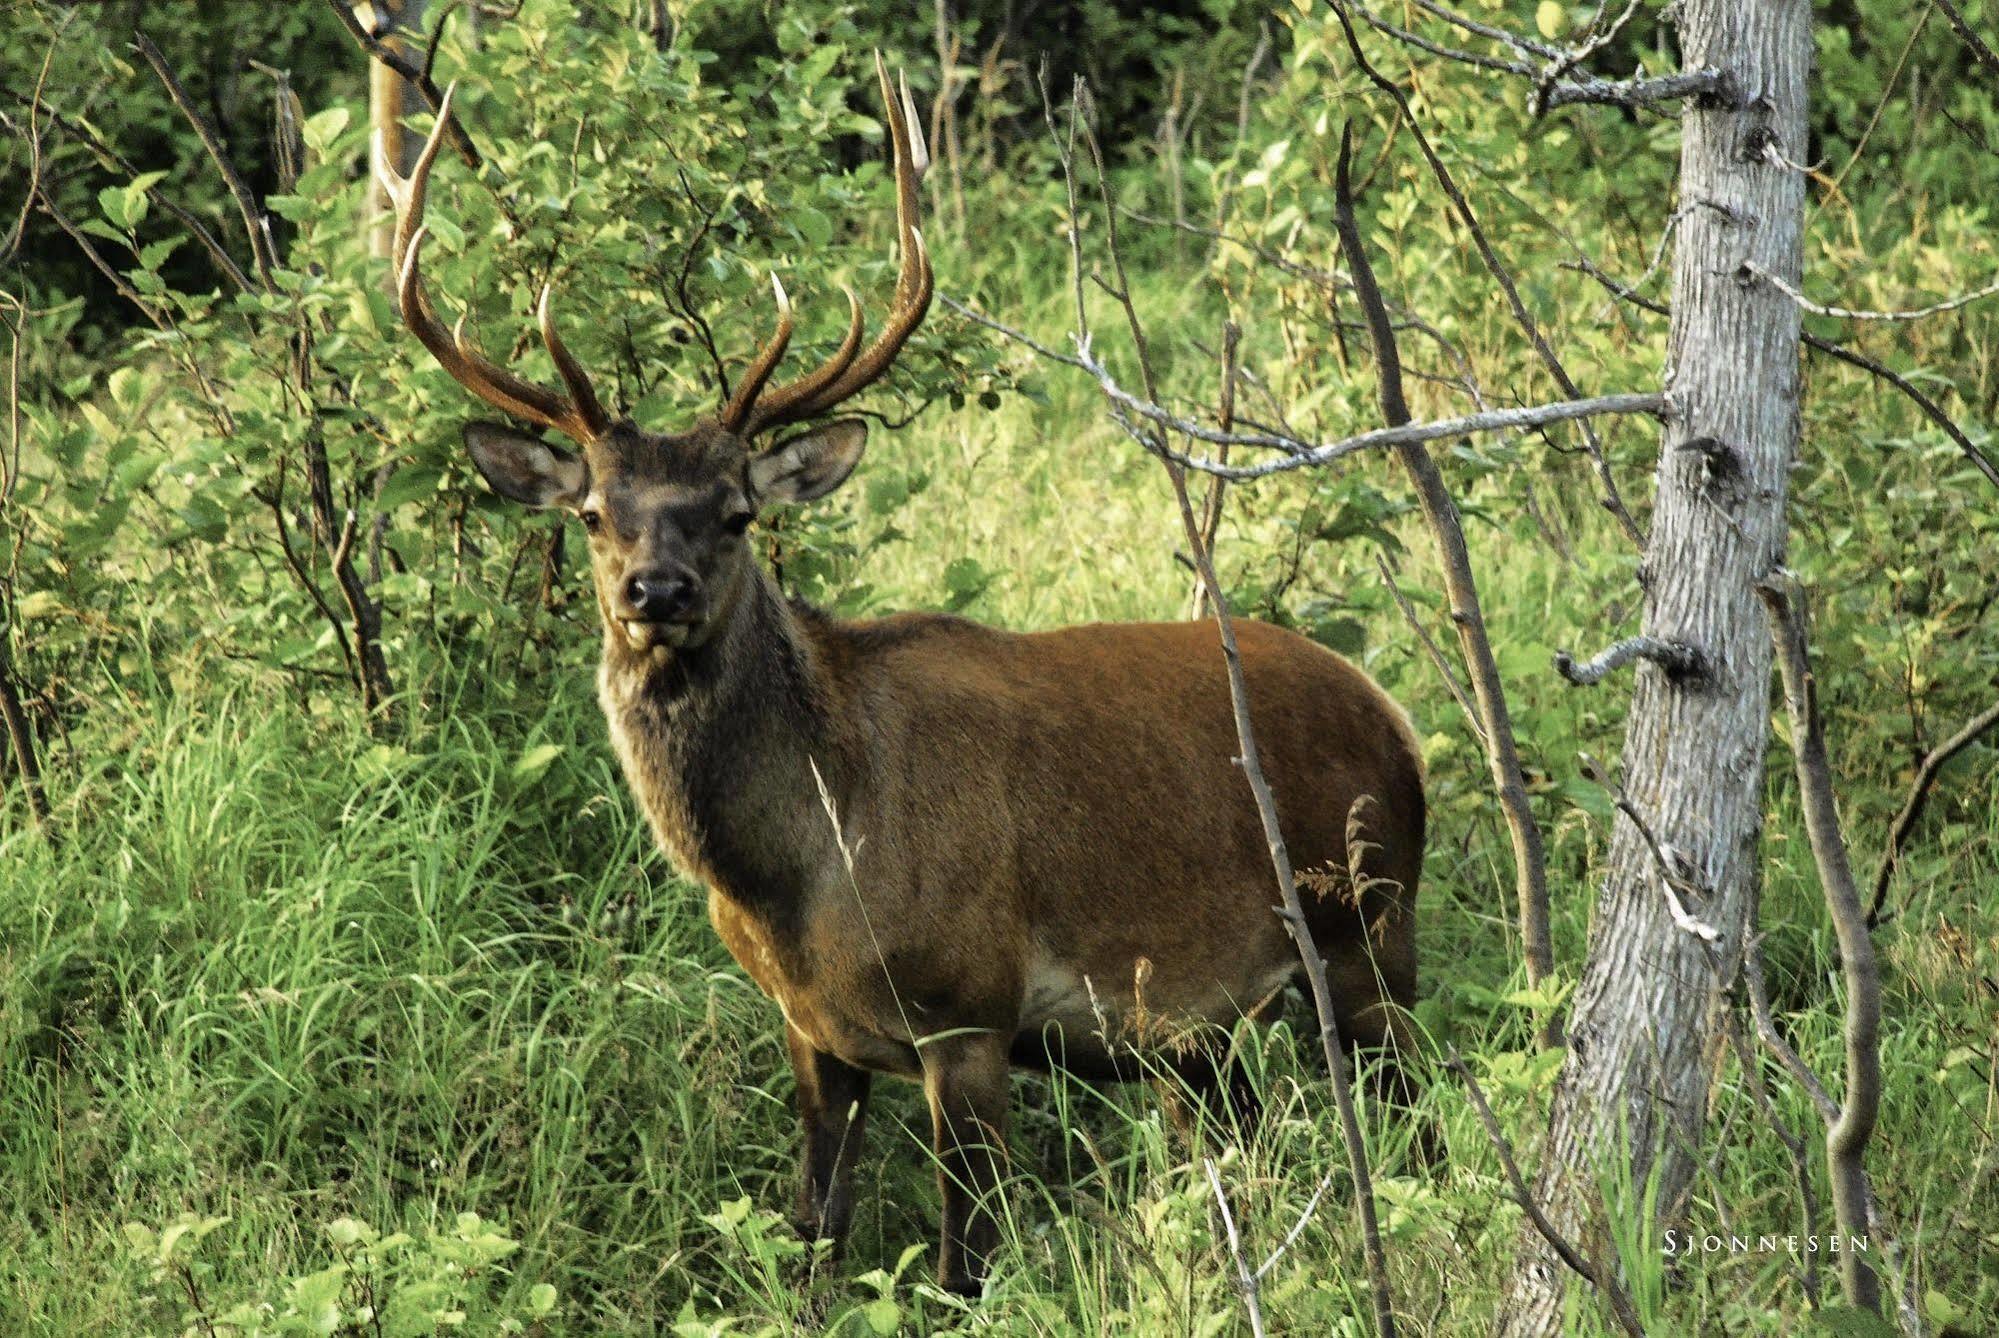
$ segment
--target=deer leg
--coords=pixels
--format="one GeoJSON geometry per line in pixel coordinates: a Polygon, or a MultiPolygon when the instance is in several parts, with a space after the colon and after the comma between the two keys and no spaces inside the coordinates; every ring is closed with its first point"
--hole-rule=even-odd
{"type": "Polygon", "coordinates": [[[1004,1137],[1008,1103],[1009,1039],[989,1031],[939,1037],[921,1049],[925,1089],[931,1111],[943,1206],[938,1272],[940,1286],[959,1295],[979,1295],[998,1233],[996,1202],[1005,1161],[1004,1137]]]}
{"type": "Polygon", "coordinates": [[[852,1175],[861,1151],[872,1075],[816,1048],[794,1028],[787,1026],[786,1037],[796,1078],[797,1103],[804,1134],[803,1166],[794,1222],[805,1240],[830,1239],[837,1243],[844,1239],[853,1212],[852,1175]]]}
{"type": "Polygon", "coordinates": [[[1204,1121],[1208,1136],[1226,1139],[1231,1132],[1246,1141],[1254,1137],[1260,1123],[1262,1101],[1249,1072],[1233,1054],[1227,1036],[1205,1036],[1188,1053],[1172,1063],[1173,1074],[1161,1078],[1157,1084],[1170,1119],[1189,1146],[1197,1146],[1204,1121]]]}

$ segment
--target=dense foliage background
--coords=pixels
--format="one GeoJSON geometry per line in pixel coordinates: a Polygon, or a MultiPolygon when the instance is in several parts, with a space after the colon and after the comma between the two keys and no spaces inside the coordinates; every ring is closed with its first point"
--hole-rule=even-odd
{"type": "MultiPolygon", "coordinates": [[[[490,498],[456,445],[474,403],[400,331],[365,221],[366,61],[326,6],[17,5],[0,35],[10,415],[0,428],[0,684],[18,698],[49,811],[35,823],[16,751],[0,769],[0,1330],[162,1333],[236,1317],[281,1332],[339,1332],[368,1303],[405,1331],[772,1331],[1229,1332],[1241,1323],[1208,1184],[1147,1093],[1023,1079],[1006,1255],[976,1313],[922,1285],[936,1208],[920,1100],[884,1092],[850,1258],[816,1269],[780,1222],[795,1156],[778,1019],[713,939],[694,890],[654,852],[614,769],[593,700],[594,620],[575,536],[490,498]],[[153,40],[270,222],[262,269],[222,175],[132,40],[153,40]],[[388,700],[365,711],[354,612],[334,573],[339,536],[378,626],[388,700]]],[[[801,361],[836,336],[844,281],[880,308],[892,283],[889,196],[867,54],[879,46],[936,116],[926,229],[942,290],[1060,347],[1069,328],[1064,197],[1035,74],[1060,98],[1085,74],[1123,205],[1123,251],[1169,392],[1211,403],[1222,323],[1236,319],[1265,413],[1326,439],[1375,422],[1371,371],[1335,270],[1330,167],[1343,121],[1362,129],[1365,219],[1385,288],[1424,324],[1403,333],[1418,417],[1558,398],[1389,110],[1356,75],[1323,5],[968,5],[915,17],[892,5],[523,3],[513,15],[455,16],[436,55],[485,164],[439,163],[426,270],[484,341],[543,376],[531,296],[555,276],[570,343],[614,402],[658,426],[713,407],[704,332],[738,365],[765,328],[772,271],[801,303],[801,361]]],[[[883,420],[856,488],[760,530],[787,587],[846,614],[931,606],[1015,627],[1182,615],[1189,587],[1162,473],[1105,419],[1094,385],[940,309],[868,407],[883,420]]],[[[1814,594],[1815,650],[1849,835],[1867,870],[1918,758],[1999,692],[1999,495],[1904,397],[1845,363],[1808,360],[1790,562],[1814,594]]],[[[1465,1052],[1526,1150],[1554,1062],[1532,1039],[1560,991],[1521,989],[1507,852],[1474,732],[1394,605],[1377,554],[1435,627],[1438,589],[1401,476],[1366,458],[1230,491],[1217,554],[1239,610],[1296,626],[1356,658],[1413,709],[1427,743],[1436,812],[1422,905],[1425,1028],[1465,1052]]],[[[1993,746],[1953,763],[1894,883],[1886,927],[1888,1103],[1873,1159],[1891,1258],[1935,1331],[1999,1324],[1998,909],[1993,746]]],[[[1999,95],[1930,9],[1821,7],[1807,291],[1846,308],[1908,308],[1992,282],[1999,95]]],[[[1575,108],[1531,118],[1521,89],[1385,46],[1376,58],[1399,79],[1586,394],[1657,386],[1666,326],[1575,267],[1584,258],[1657,299],[1677,152],[1673,117],[1575,108]]],[[[1551,853],[1558,961],[1578,962],[1610,804],[1576,759],[1617,750],[1621,694],[1562,684],[1549,656],[1628,632],[1640,574],[1569,428],[1448,451],[1551,853]]],[[[1425,1098],[1451,1153],[1426,1169],[1395,1123],[1370,1123],[1397,1293],[1415,1332],[1462,1333],[1490,1314],[1517,1218],[1463,1093],[1442,1077],[1425,1098]]],[[[1275,1247],[1341,1154],[1311,1049],[1283,1029],[1254,1039],[1272,1123],[1221,1166],[1258,1255],[1275,1247]]],[[[1661,1331],[1789,1333],[1815,1321],[1799,1260],[1782,1253],[1667,1259],[1637,1211],[1611,1250],[1661,1331]]],[[[1782,758],[1772,771],[1763,919],[1780,1017],[1803,1053],[1837,1073],[1836,959],[1782,758]]],[[[1764,1085],[1789,1129],[1816,1128],[1808,1101],[1776,1076],[1718,1055],[1721,1134],[1689,1218],[1713,1230],[1800,1231],[1794,1165],[1764,1118],[1764,1085]]],[[[1912,323],[1806,322],[1919,384],[1986,447],[1999,397],[1999,301],[1912,323]]],[[[1286,1331],[1363,1332],[1365,1277],[1348,1197],[1337,1187],[1264,1285],[1286,1331]]],[[[1616,477],[1642,519],[1658,434],[1644,419],[1601,425],[1616,477]]],[[[1590,7],[1489,3],[1478,12],[1521,29],[1585,23],[1590,7]]],[[[1604,69],[1670,68],[1670,55],[1626,38],[1604,69]]]]}

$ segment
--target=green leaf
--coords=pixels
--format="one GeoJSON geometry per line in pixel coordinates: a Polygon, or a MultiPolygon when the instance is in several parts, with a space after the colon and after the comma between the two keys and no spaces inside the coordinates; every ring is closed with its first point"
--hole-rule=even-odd
{"type": "Polygon", "coordinates": [[[122,185],[102,188],[98,193],[98,201],[102,215],[118,230],[118,236],[122,241],[122,235],[129,232],[132,225],[130,214],[130,198],[122,185]]]}
{"type": "Polygon", "coordinates": [[[18,599],[15,605],[15,615],[24,621],[50,616],[63,608],[60,598],[56,593],[49,591],[34,591],[18,599]]]}
{"type": "Polygon", "coordinates": [[[301,134],[306,146],[323,155],[352,119],[349,110],[343,106],[335,106],[317,113],[306,119],[301,128],[301,134]]]}
{"type": "Polygon", "coordinates": [[[382,511],[388,511],[433,495],[442,476],[442,470],[434,465],[412,465],[399,468],[383,487],[376,503],[382,511]]]}
{"type": "Polygon", "coordinates": [[[538,778],[564,750],[564,744],[541,744],[525,750],[517,760],[510,772],[515,780],[532,780],[538,778]]]}
{"type": "Polygon", "coordinates": [[[975,558],[961,557],[948,564],[943,574],[943,580],[947,593],[946,608],[952,611],[961,610],[985,592],[992,582],[994,576],[975,558]]]}
{"type": "Polygon", "coordinates": [[[880,1298],[863,1305],[862,1313],[872,1331],[877,1334],[888,1335],[896,1332],[901,1320],[901,1309],[893,1299],[880,1298]]]}
{"type": "Polygon", "coordinates": [[[551,1284],[545,1282],[534,1285],[530,1290],[528,1297],[528,1305],[531,1315],[538,1318],[548,1315],[554,1308],[557,1298],[557,1289],[551,1284]]]}
{"type": "Polygon", "coordinates": [[[1838,1338],[1894,1338],[1898,1331],[1878,1314],[1865,1310],[1842,1305],[1826,1307],[1816,1318],[1816,1326],[1819,1332],[1838,1338]]]}
{"type": "Polygon", "coordinates": [[[1536,9],[1535,20],[1537,28],[1543,37],[1551,41],[1558,39],[1567,27],[1567,16],[1565,7],[1556,0],[1542,0],[1536,9]]]}

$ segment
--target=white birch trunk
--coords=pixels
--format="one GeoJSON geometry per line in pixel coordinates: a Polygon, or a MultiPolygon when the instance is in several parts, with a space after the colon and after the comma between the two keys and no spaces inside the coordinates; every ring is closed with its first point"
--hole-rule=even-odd
{"type": "MultiPolygon", "coordinates": [[[[1627,1163],[1618,1178],[1641,1188],[1656,1174],[1660,1214],[1676,1214],[1701,1144],[1717,1040],[1718,972],[1732,967],[1757,896],[1763,766],[1769,725],[1770,645],[1754,584],[1778,562],[1784,549],[1787,471],[1797,452],[1800,388],[1799,313],[1789,298],[1745,269],[1749,265],[1798,283],[1805,180],[1790,164],[1807,161],[1806,93],[1813,52],[1808,0],[1684,0],[1676,7],[1685,69],[1721,69],[1733,80],[1730,98],[1685,106],[1667,381],[1673,409],[1657,468],[1654,511],[1643,569],[1646,634],[1696,647],[1707,663],[1704,677],[1674,682],[1656,664],[1639,663],[1623,753],[1624,787],[1658,839],[1685,857],[1687,873],[1709,893],[1686,908],[1720,933],[1712,945],[1675,923],[1658,865],[1633,823],[1619,814],[1571,1019],[1569,1044],[1540,1157],[1539,1198],[1557,1229],[1598,1259],[1614,1260],[1602,1228],[1604,1165],[1627,1163]]],[[[1560,1332],[1564,1290],[1579,1285],[1528,1226],[1498,1333],[1549,1336],[1560,1332]]]]}

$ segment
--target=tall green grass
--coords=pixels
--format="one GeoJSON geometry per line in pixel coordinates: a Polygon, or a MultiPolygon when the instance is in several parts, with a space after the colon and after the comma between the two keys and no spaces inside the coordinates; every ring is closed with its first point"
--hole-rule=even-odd
{"type": "MultiPolygon", "coordinates": [[[[589,684],[590,633],[576,629],[573,649],[525,679],[443,658],[410,671],[403,732],[378,739],[336,706],[301,710],[292,685],[217,673],[188,650],[128,664],[50,769],[59,835],[46,841],[9,808],[0,842],[0,1333],[178,1333],[191,1319],[183,1289],[132,1254],[124,1229],[196,1213],[229,1221],[197,1246],[210,1308],[272,1294],[337,1258],[324,1226],[341,1216],[418,1234],[474,1211],[521,1244],[478,1282],[467,1326],[491,1332],[543,1282],[558,1289],[550,1333],[755,1332],[1238,1333],[1245,1320],[1199,1152],[1171,1132],[1151,1091],[1019,1078],[1004,1245],[991,1295],[972,1311],[926,1286],[937,1207],[922,1103],[892,1083],[880,1092],[848,1258],[814,1261],[772,1216],[788,1206],[796,1153],[779,1019],[713,939],[698,892],[661,861],[616,774],[589,684]]],[[[951,562],[974,560],[987,578],[966,611],[1014,627],[1180,614],[1187,588],[1159,470],[1103,424],[1089,388],[1049,377],[1045,401],[930,416],[912,431],[879,437],[861,476],[921,485],[878,513],[862,486],[848,505],[864,533],[903,532],[834,572],[829,594],[849,609],[941,604],[951,562]]],[[[1887,1111],[1871,1160],[1896,1240],[1891,1273],[1969,1333],[1999,1315],[1989,961],[1999,910],[1973,892],[1999,885],[1999,815],[1960,796],[1926,832],[1911,910],[1885,928],[1887,1111]]],[[[1474,740],[1401,622],[1364,602],[1365,663],[1413,708],[1429,754],[1436,814],[1420,911],[1426,1037],[1461,1048],[1527,1151],[1553,1070],[1531,1039],[1552,998],[1522,991],[1506,852],[1474,740]]],[[[1510,528],[1480,523],[1471,535],[1549,840],[1559,956],[1579,962],[1606,817],[1601,797],[1570,780],[1576,750],[1615,751],[1617,689],[1577,693],[1546,673],[1547,653],[1600,625],[1600,591],[1628,579],[1628,559],[1584,557],[1572,568],[1510,528]]],[[[1332,1187],[1262,1284],[1262,1304],[1281,1332],[1364,1333],[1366,1280],[1341,1149],[1312,1045],[1282,1027],[1243,1036],[1269,1107],[1262,1127],[1209,1143],[1254,1266],[1291,1233],[1324,1176],[1332,1187]]],[[[1502,1291],[1519,1217],[1465,1096],[1437,1066],[1417,1112],[1449,1149],[1434,1167],[1414,1158],[1412,1124],[1365,1106],[1398,1304],[1408,1333],[1459,1334],[1482,1328],[1502,1291]]],[[[1809,1063],[1838,1074],[1837,962],[1779,750],[1773,770],[1764,913],[1781,1020],[1809,1063]]],[[[1665,1261],[1632,1212],[1608,1242],[1658,1332],[1794,1333],[1808,1321],[1794,1259],[1780,1254],[1665,1261]]],[[[1696,1224],[1775,1232],[1798,1222],[1795,1175],[1738,1068],[1721,1056],[1715,1143],[1689,1214],[1696,1224]]],[[[1283,547],[1301,553],[1297,589],[1338,598],[1360,590],[1370,554],[1288,541],[1286,491],[1242,493],[1222,534],[1226,567],[1248,581],[1283,547]]],[[[1769,1073],[1779,1116],[1815,1150],[1817,1119],[1802,1094],[1769,1073]]],[[[1891,799],[1892,772],[1847,756],[1869,813],[1891,799]]],[[[1410,532],[1409,586],[1428,585],[1421,534],[1410,532]]],[[[1607,1192],[1634,1211],[1648,1191],[1611,1174],[1607,1192]]],[[[1163,317],[1204,317],[1162,286],[1163,317]]],[[[1575,1332],[1604,1332],[1595,1310],[1578,1302],[1575,1332]]]]}

